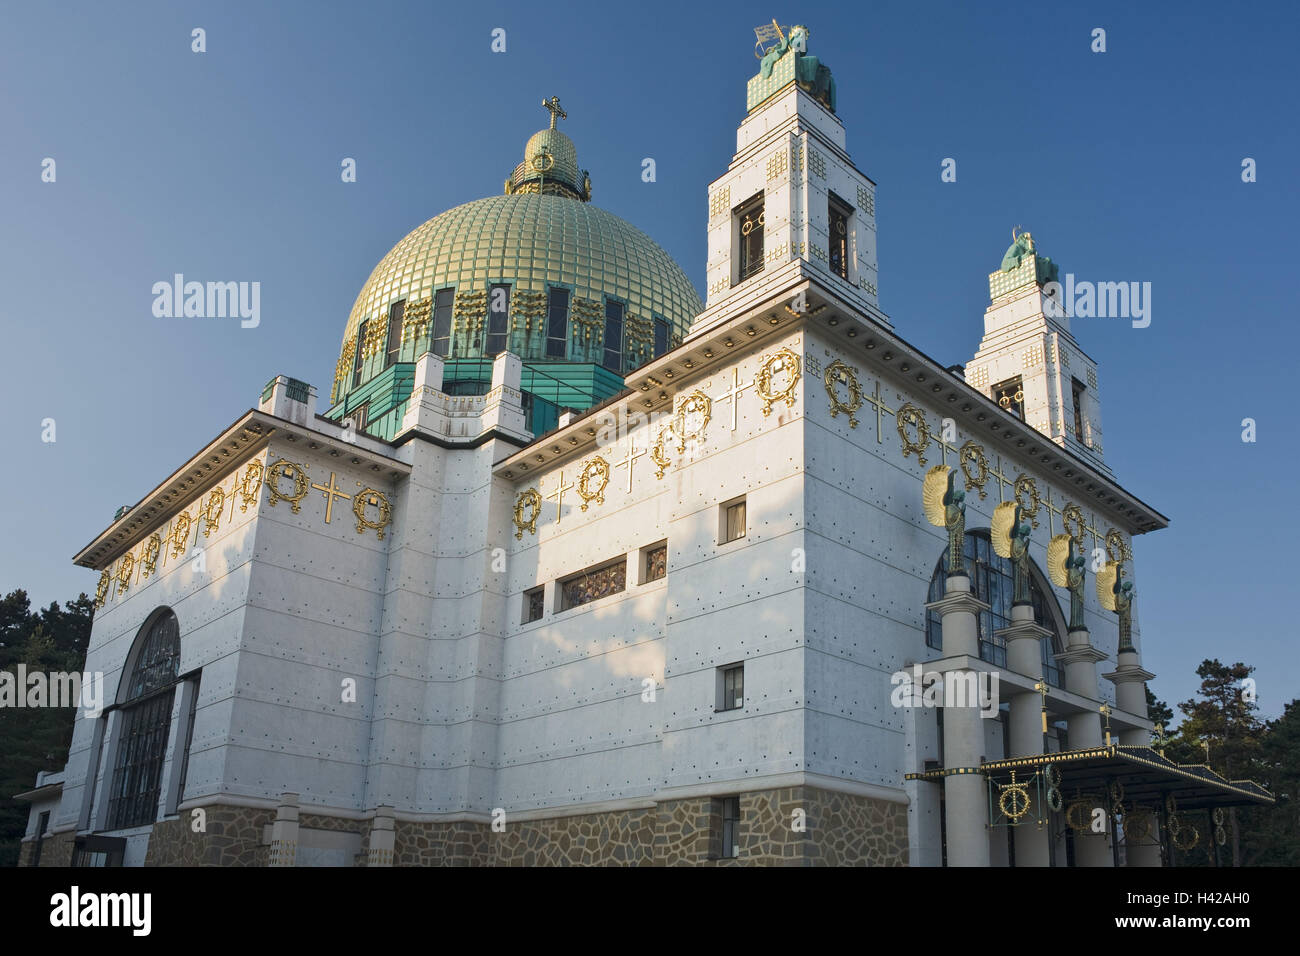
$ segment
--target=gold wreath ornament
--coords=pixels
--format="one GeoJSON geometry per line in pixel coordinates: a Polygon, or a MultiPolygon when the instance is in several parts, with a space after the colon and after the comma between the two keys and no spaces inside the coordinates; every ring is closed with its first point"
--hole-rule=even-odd
{"type": "Polygon", "coordinates": [[[902,445],[903,455],[905,459],[910,454],[916,453],[919,465],[926,465],[924,453],[930,441],[930,434],[924,413],[918,408],[909,402],[903,404],[896,414],[897,429],[902,445]],[[912,439],[907,431],[908,425],[916,428],[916,438],[912,439]]]}
{"type": "Polygon", "coordinates": [[[601,505],[604,501],[604,492],[609,480],[610,470],[608,462],[602,457],[597,456],[590,459],[584,464],[578,480],[577,491],[583,502],[579,508],[585,512],[592,500],[601,505]]]}
{"type": "Polygon", "coordinates": [[[784,347],[763,360],[755,380],[755,392],[763,403],[762,414],[767,417],[776,401],[785,401],[788,407],[794,406],[796,386],[801,376],[799,355],[784,347]],[[777,373],[784,373],[787,379],[785,387],[775,388],[774,381],[777,373]]]}
{"type": "Polygon", "coordinates": [[[518,540],[522,540],[523,534],[526,529],[530,534],[536,534],[536,523],[540,515],[542,500],[538,490],[530,488],[520,493],[515,504],[513,519],[517,530],[515,536],[518,540]],[[524,518],[525,508],[530,511],[529,517],[524,518]]]}
{"type": "Polygon", "coordinates": [[[353,510],[357,521],[356,530],[358,534],[363,534],[366,529],[373,529],[377,531],[377,538],[382,541],[385,537],[385,529],[391,522],[392,507],[386,495],[377,489],[366,487],[356,494],[353,500],[353,510]],[[372,521],[365,516],[366,506],[379,507],[379,521],[372,521]]]}
{"type": "Polygon", "coordinates": [[[964,443],[959,452],[959,456],[964,477],[966,491],[977,490],[982,501],[988,496],[984,488],[990,478],[989,464],[983,447],[973,441],[969,440],[964,443]],[[976,467],[976,474],[972,475],[970,469],[972,462],[976,467]]]}

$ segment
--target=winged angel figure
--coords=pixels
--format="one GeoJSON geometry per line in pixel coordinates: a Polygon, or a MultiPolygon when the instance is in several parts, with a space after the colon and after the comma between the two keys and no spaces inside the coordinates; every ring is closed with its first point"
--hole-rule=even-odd
{"type": "Polygon", "coordinates": [[[1021,506],[1013,502],[1004,502],[996,507],[992,517],[991,536],[993,547],[997,555],[1012,560],[1014,585],[1013,604],[1030,604],[1029,567],[1029,552],[1031,529],[1029,522],[1023,519],[1021,506]]]}
{"type": "Polygon", "coordinates": [[[1116,612],[1119,618],[1119,641],[1118,650],[1123,651],[1133,649],[1132,638],[1132,604],[1135,593],[1132,581],[1123,579],[1123,563],[1109,560],[1096,577],[1096,588],[1099,601],[1104,609],[1116,612]]]}
{"type": "Polygon", "coordinates": [[[965,531],[965,492],[955,487],[955,469],[942,465],[936,465],[927,472],[923,485],[923,504],[927,520],[933,525],[946,528],[949,540],[947,566],[949,576],[965,574],[962,554],[965,531]]]}
{"type": "Polygon", "coordinates": [[[1083,602],[1084,585],[1086,574],[1084,557],[1079,552],[1074,537],[1066,532],[1054,536],[1048,544],[1047,564],[1048,576],[1054,585],[1066,588],[1070,595],[1069,631],[1085,630],[1083,602]]]}

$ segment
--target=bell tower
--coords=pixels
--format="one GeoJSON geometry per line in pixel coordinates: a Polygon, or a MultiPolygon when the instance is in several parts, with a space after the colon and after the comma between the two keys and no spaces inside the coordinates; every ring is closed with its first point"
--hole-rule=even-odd
{"type": "Polygon", "coordinates": [[[726,172],[711,184],[708,191],[708,248],[706,309],[695,322],[691,335],[698,334],[786,281],[796,272],[817,278],[888,329],[889,321],[879,309],[874,183],[855,167],[845,148],[845,127],[836,114],[836,86],[829,67],[808,52],[809,32],[804,26],[785,26],[774,23],[757,28],[759,68],[747,85],[747,114],[737,130],[737,149],[726,172]]]}
{"type": "Polygon", "coordinates": [[[989,274],[990,305],[985,314],[985,331],[977,353],[965,367],[965,379],[1015,417],[1019,417],[1061,447],[1071,451],[1108,476],[1112,474],[1104,461],[1096,362],[1084,352],[1072,336],[1058,280],[1059,265],[1038,253],[1032,234],[1013,230],[1011,243],[998,270],[989,274]]]}

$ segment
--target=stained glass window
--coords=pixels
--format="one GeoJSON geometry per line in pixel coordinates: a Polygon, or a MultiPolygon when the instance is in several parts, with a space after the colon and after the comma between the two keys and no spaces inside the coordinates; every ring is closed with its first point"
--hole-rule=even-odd
{"type": "Polygon", "coordinates": [[[540,619],[543,615],[544,609],[544,588],[540,586],[524,592],[524,611],[522,623],[526,624],[540,619]]]}
{"type": "Polygon", "coordinates": [[[646,550],[645,556],[646,563],[645,572],[645,582],[655,581],[665,577],[666,573],[667,546],[663,545],[646,550]]]}
{"type": "Polygon", "coordinates": [[[562,582],[561,587],[563,609],[570,609],[625,590],[627,561],[623,558],[614,563],[588,571],[562,582]]]}
{"type": "MultiPolygon", "coordinates": [[[[1010,560],[999,556],[993,549],[986,529],[966,532],[963,547],[964,560],[974,596],[979,600],[990,605],[990,609],[977,616],[980,658],[999,667],[1006,667],[1006,641],[994,632],[1011,625],[1011,607],[1014,591],[1013,569],[1010,560]]],[[[1057,634],[1057,622],[1048,602],[1056,600],[1039,586],[1038,574],[1030,573],[1030,593],[1035,622],[1057,634]]],[[[1054,686],[1062,687],[1062,674],[1054,659],[1058,638],[1046,638],[1040,641],[1045,679],[1054,686]]],[[[944,596],[947,573],[947,549],[945,545],[930,585],[928,601],[938,601],[944,596]]],[[[937,611],[928,610],[925,641],[930,648],[943,650],[941,617],[937,611]]]]}

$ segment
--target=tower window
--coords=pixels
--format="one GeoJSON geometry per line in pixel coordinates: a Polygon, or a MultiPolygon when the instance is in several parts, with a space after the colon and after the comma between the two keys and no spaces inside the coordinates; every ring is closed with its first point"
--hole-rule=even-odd
{"type": "Polygon", "coordinates": [[[1082,443],[1084,439],[1084,431],[1082,410],[1085,386],[1077,380],[1072,380],[1072,388],[1074,427],[1076,440],[1082,443]]]}
{"type": "Polygon", "coordinates": [[[604,349],[603,366],[615,372],[622,372],[622,342],[624,307],[622,303],[607,298],[605,308],[604,349]]]}
{"type": "Polygon", "coordinates": [[[738,282],[743,281],[762,271],[764,264],[764,197],[761,191],[758,195],[740,207],[735,214],[736,224],[739,236],[739,271],[738,282]]]}
{"type": "Polygon", "coordinates": [[[567,318],[569,302],[569,291],[563,288],[551,287],[548,292],[546,358],[565,358],[567,350],[567,318]]]}
{"type": "Polygon", "coordinates": [[[665,353],[668,349],[668,333],[669,329],[667,321],[659,317],[655,317],[654,322],[654,355],[657,357],[665,353]]]}
{"type": "Polygon", "coordinates": [[[1024,421],[1024,396],[1022,380],[1019,376],[994,386],[993,396],[1001,408],[1024,421]]]}
{"type": "Polygon", "coordinates": [[[438,290],[435,296],[433,322],[433,334],[431,346],[431,352],[444,358],[448,355],[451,331],[454,296],[454,289],[449,288],[438,290]]]}
{"type": "Polygon", "coordinates": [[[355,348],[352,387],[356,387],[360,383],[362,366],[364,359],[363,348],[369,323],[367,319],[359,323],[355,348]]]}
{"type": "Polygon", "coordinates": [[[848,265],[848,226],[851,209],[831,193],[828,203],[829,259],[830,270],[846,280],[849,276],[848,265]]]}
{"type": "Polygon", "coordinates": [[[402,328],[405,300],[401,300],[390,305],[388,320],[388,330],[385,368],[394,364],[398,360],[402,339],[402,328]]]}

